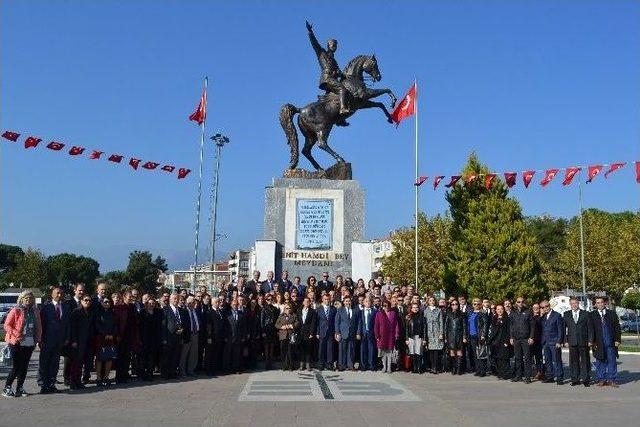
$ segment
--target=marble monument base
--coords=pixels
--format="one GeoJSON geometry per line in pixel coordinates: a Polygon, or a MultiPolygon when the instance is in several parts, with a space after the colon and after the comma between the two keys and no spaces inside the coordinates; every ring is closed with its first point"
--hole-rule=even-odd
{"type": "Polygon", "coordinates": [[[352,243],[362,241],[364,232],[364,191],[356,180],[305,179],[301,178],[275,178],[272,185],[266,188],[264,227],[264,239],[256,242],[256,268],[262,272],[268,266],[273,265],[278,278],[283,270],[289,271],[291,279],[296,276],[300,276],[304,282],[308,276],[313,275],[319,279],[323,271],[328,271],[333,279],[337,273],[346,277],[352,277],[352,243]]]}

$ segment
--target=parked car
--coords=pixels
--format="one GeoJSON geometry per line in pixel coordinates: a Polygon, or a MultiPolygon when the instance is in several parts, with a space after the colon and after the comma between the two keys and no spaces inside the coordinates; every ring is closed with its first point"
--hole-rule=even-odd
{"type": "Polygon", "coordinates": [[[623,320],[625,321],[621,321],[621,330],[624,332],[637,332],[640,328],[640,322],[637,320],[623,320]]]}

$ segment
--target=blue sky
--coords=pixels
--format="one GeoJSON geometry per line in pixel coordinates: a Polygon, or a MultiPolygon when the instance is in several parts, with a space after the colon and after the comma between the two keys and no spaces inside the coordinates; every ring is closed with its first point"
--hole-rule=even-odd
{"type": "MultiPolygon", "coordinates": [[[[494,170],[521,170],[640,159],[640,3],[632,1],[599,2],[508,1],[376,2],[144,2],[2,1],[1,10],[0,127],[84,147],[197,168],[199,129],[186,119],[197,103],[204,74],[210,76],[208,134],[221,130],[232,139],[223,156],[218,230],[229,236],[218,244],[218,254],[249,245],[262,235],[264,187],[287,167],[288,149],[276,115],[286,101],[301,106],[315,99],[319,68],[306,36],[304,21],[310,19],[320,40],[332,37],[339,39],[338,60],[342,66],[355,55],[376,53],[383,79],[376,87],[391,87],[400,98],[416,77],[420,86],[420,161],[422,174],[456,174],[472,149],[494,170]]],[[[125,267],[128,251],[142,247],[167,257],[171,268],[185,267],[192,258],[196,173],[181,182],[160,172],[133,171],[130,167],[68,156],[41,148],[31,151],[0,141],[0,242],[40,248],[47,254],[69,251],[98,258],[102,271],[125,267]]],[[[380,112],[370,110],[351,117],[351,127],[334,130],[329,144],[354,166],[354,175],[366,190],[366,237],[379,237],[413,220],[413,123],[409,120],[396,129],[385,122],[380,112]]],[[[639,209],[640,191],[629,166],[605,181],[601,178],[584,188],[584,205],[614,211],[639,209]]],[[[558,178],[548,188],[513,189],[527,215],[573,216],[577,211],[577,184],[563,189],[558,178]]],[[[447,210],[443,192],[426,185],[421,193],[421,209],[432,215],[447,210]]],[[[202,222],[207,224],[213,162],[213,148],[207,145],[202,222]]],[[[316,152],[316,158],[327,167],[332,163],[326,153],[316,152]]],[[[208,228],[203,227],[202,254],[206,253],[208,228]]]]}

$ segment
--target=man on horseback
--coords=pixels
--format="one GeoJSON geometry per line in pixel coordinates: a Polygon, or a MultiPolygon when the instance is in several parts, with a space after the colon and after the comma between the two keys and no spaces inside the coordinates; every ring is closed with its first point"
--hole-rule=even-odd
{"type": "MultiPolygon", "coordinates": [[[[327,43],[327,49],[324,49],[319,43],[314,33],[310,23],[306,20],[306,25],[311,44],[317,56],[321,69],[321,75],[319,85],[320,89],[326,91],[326,94],[333,93],[339,96],[340,108],[339,112],[341,115],[350,113],[345,101],[346,95],[346,90],[342,84],[344,76],[334,56],[334,54],[337,49],[337,40],[333,39],[329,39],[327,43]]],[[[337,124],[344,126],[349,125],[343,120],[337,124]]]]}

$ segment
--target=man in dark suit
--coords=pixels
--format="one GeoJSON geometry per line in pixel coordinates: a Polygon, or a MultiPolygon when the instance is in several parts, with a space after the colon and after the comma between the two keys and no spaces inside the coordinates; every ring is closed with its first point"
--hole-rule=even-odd
{"type": "Polygon", "coordinates": [[[563,318],[566,330],[565,346],[569,346],[569,363],[571,378],[571,385],[575,386],[580,384],[580,379],[585,387],[590,386],[590,372],[589,337],[593,336],[592,323],[589,318],[589,312],[579,309],[579,300],[575,297],[570,298],[570,310],[564,312],[563,318]]]}
{"type": "Polygon", "coordinates": [[[224,365],[226,371],[240,373],[241,371],[242,349],[248,337],[249,332],[247,329],[246,319],[243,313],[238,310],[238,301],[232,300],[230,304],[231,309],[226,319],[226,327],[224,365]]]}
{"type": "Polygon", "coordinates": [[[69,327],[70,311],[63,303],[63,294],[61,289],[56,287],[52,290],[51,297],[51,301],[43,306],[40,313],[42,328],[40,348],[38,382],[41,388],[41,394],[45,394],[57,392],[55,385],[59,367],[62,348],[68,344],[69,336],[69,327]]]}
{"type": "MultiPolygon", "coordinates": [[[[274,290],[274,286],[276,283],[275,279],[275,275],[273,271],[268,271],[267,274],[267,278],[266,280],[262,282],[261,288],[264,293],[268,293],[274,290]]],[[[281,286],[280,289],[281,293],[285,292],[285,288],[281,286]]]]}
{"type": "Polygon", "coordinates": [[[298,313],[298,316],[300,320],[300,334],[301,340],[300,345],[301,349],[300,366],[301,371],[305,366],[307,370],[311,370],[311,362],[313,358],[315,345],[317,322],[317,313],[311,306],[311,300],[306,296],[302,301],[302,306],[298,313]]]}
{"type": "Polygon", "coordinates": [[[328,292],[333,289],[333,283],[327,279],[329,279],[329,273],[325,271],[322,275],[322,280],[318,282],[317,286],[316,287],[316,293],[319,295],[324,291],[328,292]]]}
{"type": "Polygon", "coordinates": [[[534,343],[533,338],[535,330],[535,325],[531,314],[524,304],[524,297],[521,296],[516,298],[516,305],[514,310],[512,310],[510,318],[510,343],[513,348],[515,360],[513,382],[518,382],[523,380],[527,384],[531,382],[531,367],[530,346],[534,343]]]}
{"type": "Polygon", "coordinates": [[[589,340],[592,346],[593,355],[595,359],[596,377],[598,382],[598,386],[606,386],[619,387],[616,381],[617,373],[617,366],[618,348],[621,342],[621,331],[619,319],[615,311],[606,308],[604,298],[598,297],[595,302],[596,310],[591,312],[590,317],[592,328],[592,336],[589,340]]]}
{"type": "Polygon", "coordinates": [[[162,374],[165,379],[172,379],[177,377],[177,371],[180,359],[183,340],[182,336],[185,330],[183,325],[188,322],[188,318],[184,311],[178,307],[178,294],[171,294],[169,305],[163,308],[162,341],[163,348],[162,357],[162,374]]]}
{"type": "Polygon", "coordinates": [[[335,331],[339,349],[338,364],[339,371],[346,369],[354,370],[354,354],[355,342],[361,338],[358,332],[358,326],[360,311],[356,308],[352,308],[352,298],[348,296],[343,299],[343,306],[337,312],[335,318],[335,331]]]}
{"type": "Polygon", "coordinates": [[[376,348],[376,344],[374,332],[374,322],[377,311],[373,306],[372,299],[368,296],[364,301],[364,306],[358,320],[357,334],[361,336],[360,357],[360,370],[375,370],[375,362],[377,353],[376,348]]]}
{"type": "Polygon", "coordinates": [[[564,334],[565,330],[562,316],[558,313],[552,310],[548,301],[543,301],[540,305],[542,312],[541,324],[542,326],[542,343],[545,359],[546,370],[545,383],[553,383],[555,379],[558,385],[562,385],[564,378],[563,367],[561,355],[561,347],[564,341],[564,334]]]}
{"type": "MultiPolygon", "coordinates": [[[[244,294],[248,295],[251,293],[255,294],[259,291],[263,292],[262,286],[262,282],[260,281],[260,277],[261,273],[257,270],[253,272],[253,279],[247,282],[245,286],[246,290],[243,291],[244,294]]],[[[240,289],[237,290],[240,292],[240,289]]],[[[244,278],[243,279],[244,282],[244,278]]]]}
{"type": "Polygon", "coordinates": [[[333,362],[334,336],[335,326],[335,321],[336,309],[330,303],[330,298],[328,294],[322,296],[322,305],[317,308],[317,330],[316,337],[318,340],[318,369],[322,370],[326,367],[332,368],[333,362]]]}
{"type": "MultiPolygon", "coordinates": [[[[290,290],[295,289],[297,290],[298,294],[298,302],[302,301],[305,296],[306,298],[306,287],[305,285],[301,283],[301,278],[297,275],[294,279],[293,283],[290,290]]],[[[311,303],[315,303],[315,301],[311,301],[311,303]]]]}
{"type": "Polygon", "coordinates": [[[207,374],[211,375],[222,371],[222,357],[224,348],[226,317],[220,306],[221,300],[215,296],[211,301],[211,309],[206,313],[208,314],[206,331],[207,333],[207,346],[205,349],[205,363],[207,374]]]}
{"type": "MultiPolygon", "coordinates": [[[[68,313],[70,314],[77,308],[81,306],[81,300],[85,293],[85,287],[84,283],[77,283],[74,288],[74,294],[72,298],[66,300],[65,303],[66,304],[68,313]]],[[[63,372],[64,384],[68,386],[70,385],[71,356],[70,358],[68,353],[64,355],[63,372]]]]}
{"type": "Polygon", "coordinates": [[[288,270],[285,270],[282,274],[282,276],[279,282],[280,288],[282,292],[291,292],[292,284],[291,280],[289,280],[289,274],[288,270]]]}
{"type": "MultiPolygon", "coordinates": [[[[92,318],[94,323],[92,330],[96,332],[95,322],[98,317],[98,315],[103,308],[102,304],[102,300],[107,296],[106,291],[107,284],[104,282],[97,282],[96,289],[96,295],[93,297],[90,309],[92,318]]],[[[82,381],[85,385],[89,382],[92,368],[94,365],[95,354],[93,346],[89,346],[85,354],[85,359],[83,369],[83,374],[82,381]]]]}

